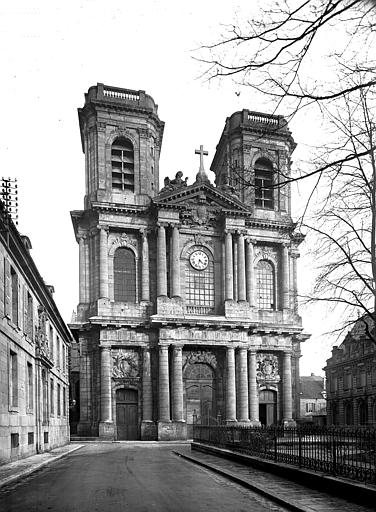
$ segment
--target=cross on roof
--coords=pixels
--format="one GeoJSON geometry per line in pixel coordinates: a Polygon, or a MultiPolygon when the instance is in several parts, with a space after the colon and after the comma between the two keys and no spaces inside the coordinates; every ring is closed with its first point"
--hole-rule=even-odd
{"type": "Polygon", "coordinates": [[[195,154],[199,154],[200,156],[200,165],[199,172],[204,172],[204,169],[203,156],[207,156],[208,154],[208,152],[203,150],[203,145],[200,145],[200,149],[199,150],[195,150],[195,154]]]}

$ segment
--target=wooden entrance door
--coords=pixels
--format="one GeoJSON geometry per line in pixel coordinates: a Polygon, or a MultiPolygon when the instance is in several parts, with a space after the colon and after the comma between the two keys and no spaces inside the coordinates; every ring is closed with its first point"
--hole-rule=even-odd
{"type": "Polygon", "coordinates": [[[188,432],[188,437],[192,437],[192,426],[194,422],[204,425],[209,425],[215,423],[215,418],[216,414],[215,407],[215,379],[213,370],[209,365],[202,363],[195,363],[186,368],[184,376],[186,396],[186,417],[188,432]]]}
{"type": "Polygon", "coordinates": [[[139,439],[138,424],[138,395],[137,391],[129,389],[120,389],[116,391],[116,413],[117,435],[117,440],[135,440],[139,439]]]}
{"type": "Polygon", "coordinates": [[[272,425],[277,423],[277,399],[276,392],[271,390],[264,390],[260,392],[259,399],[259,417],[261,424],[267,426],[272,425]]]}

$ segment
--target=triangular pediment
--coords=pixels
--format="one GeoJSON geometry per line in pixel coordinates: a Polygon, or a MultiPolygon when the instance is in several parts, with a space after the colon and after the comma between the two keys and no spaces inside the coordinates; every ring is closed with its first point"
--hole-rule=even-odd
{"type": "Polygon", "coordinates": [[[216,209],[221,209],[221,211],[225,211],[249,214],[250,210],[246,207],[232,191],[227,192],[226,190],[218,188],[208,183],[199,183],[188,186],[183,186],[174,190],[161,191],[160,194],[153,199],[153,203],[159,207],[166,208],[188,209],[199,204],[216,209]]]}

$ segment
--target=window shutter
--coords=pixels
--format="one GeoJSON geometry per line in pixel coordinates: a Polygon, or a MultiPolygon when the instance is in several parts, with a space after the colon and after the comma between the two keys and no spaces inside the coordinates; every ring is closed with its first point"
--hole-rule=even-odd
{"type": "Polygon", "coordinates": [[[26,286],[23,286],[23,331],[26,335],[28,331],[27,325],[28,327],[28,297],[27,290],[26,286]]]}
{"type": "Polygon", "coordinates": [[[4,259],[5,282],[5,316],[11,317],[11,285],[10,266],[8,259],[4,259]]]}

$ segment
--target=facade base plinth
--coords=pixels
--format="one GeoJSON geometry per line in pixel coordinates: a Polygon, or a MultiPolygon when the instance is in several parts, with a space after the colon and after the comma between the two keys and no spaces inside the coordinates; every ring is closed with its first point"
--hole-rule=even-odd
{"type": "Polygon", "coordinates": [[[103,439],[114,439],[115,435],[114,424],[112,421],[104,421],[99,423],[99,437],[103,439]]]}
{"type": "Polygon", "coordinates": [[[157,426],[155,422],[150,420],[145,420],[141,422],[141,440],[146,441],[151,441],[156,440],[158,435],[158,431],[157,426]]]}
{"type": "Polygon", "coordinates": [[[261,427],[261,422],[257,419],[253,419],[253,420],[251,419],[249,423],[249,426],[254,427],[261,427]]]}
{"type": "Polygon", "coordinates": [[[77,435],[82,436],[87,436],[91,437],[95,435],[95,433],[93,433],[93,426],[91,422],[85,421],[80,421],[77,425],[77,435]]]}
{"type": "Polygon", "coordinates": [[[185,421],[158,421],[158,441],[186,440],[187,438],[187,426],[185,421]]]}

